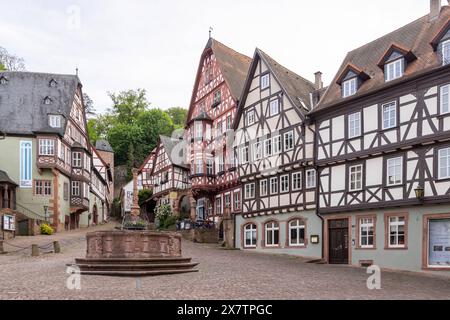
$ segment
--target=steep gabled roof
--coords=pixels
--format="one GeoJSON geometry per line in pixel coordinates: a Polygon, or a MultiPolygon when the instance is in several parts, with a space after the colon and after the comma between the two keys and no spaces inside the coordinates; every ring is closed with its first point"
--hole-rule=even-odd
{"type": "Polygon", "coordinates": [[[220,69],[233,98],[236,102],[241,95],[249,67],[251,62],[251,58],[236,51],[226,46],[213,38],[210,38],[202,54],[199,64],[194,86],[187,118],[187,123],[189,122],[195,102],[196,94],[201,76],[202,67],[204,58],[208,55],[211,50],[215,56],[220,69]]]}
{"type": "Polygon", "coordinates": [[[95,148],[99,151],[103,151],[107,152],[114,153],[114,152],[111,146],[107,140],[97,140],[96,143],[95,148]]]}
{"type": "Polygon", "coordinates": [[[429,15],[424,16],[386,35],[348,53],[320,103],[310,114],[310,116],[339,104],[356,99],[362,96],[402,82],[419,75],[441,67],[442,65],[433,47],[433,41],[445,30],[445,26],[449,26],[450,12],[450,6],[443,6],[439,18],[430,22],[429,15]],[[404,76],[400,78],[389,82],[385,82],[384,71],[380,66],[380,63],[386,55],[393,48],[406,53],[412,57],[405,70],[404,76]],[[338,82],[339,77],[348,65],[352,65],[370,76],[368,80],[363,82],[355,95],[343,99],[341,93],[341,88],[338,82]]]}
{"type": "Polygon", "coordinates": [[[185,158],[186,146],[185,146],[183,141],[182,140],[160,135],[160,139],[161,143],[164,148],[167,155],[172,164],[186,169],[189,169],[189,164],[188,166],[185,162],[185,158]],[[178,161],[178,160],[174,158],[175,152],[178,150],[179,154],[178,153],[179,159],[182,159],[182,161],[178,161]],[[179,149],[176,149],[176,147],[179,147],[179,149]]]}
{"type": "Polygon", "coordinates": [[[313,83],[290,70],[280,64],[263,51],[257,48],[255,52],[253,60],[249,70],[238,108],[238,113],[235,120],[234,127],[237,128],[243,109],[244,109],[249,89],[252,82],[254,73],[261,59],[267,66],[269,70],[284,91],[294,107],[296,107],[300,112],[300,114],[305,115],[310,109],[310,93],[316,90],[313,83]]]}
{"type": "Polygon", "coordinates": [[[18,186],[18,184],[13,181],[8,175],[5,171],[0,170],[0,183],[5,183],[10,184],[16,186],[18,186]]]}
{"type": "Polygon", "coordinates": [[[0,72],[0,76],[8,80],[6,84],[0,85],[0,131],[11,134],[55,133],[63,136],[71,110],[76,91],[81,85],[79,78],[75,75],[66,75],[28,72],[16,72],[7,71],[0,72]],[[61,128],[53,128],[49,126],[48,114],[62,115],[61,128]],[[50,104],[44,104],[44,99],[49,96],[53,102],[50,104]],[[50,86],[52,80],[57,82],[57,86],[50,86]]]}

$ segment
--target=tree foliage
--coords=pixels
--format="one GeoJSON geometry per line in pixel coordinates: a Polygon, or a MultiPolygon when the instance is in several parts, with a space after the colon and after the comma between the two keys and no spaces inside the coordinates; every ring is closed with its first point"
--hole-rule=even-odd
{"type": "Polygon", "coordinates": [[[24,59],[13,54],[10,54],[5,48],[1,47],[0,48],[0,70],[19,71],[23,71],[25,70],[25,66],[24,59]]]}
{"type": "Polygon", "coordinates": [[[184,128],[186,122],[188,110],[180,107],[174,107],[167,110],[168,115],[169,115],[173,122],[176,128],[184,128]]]}

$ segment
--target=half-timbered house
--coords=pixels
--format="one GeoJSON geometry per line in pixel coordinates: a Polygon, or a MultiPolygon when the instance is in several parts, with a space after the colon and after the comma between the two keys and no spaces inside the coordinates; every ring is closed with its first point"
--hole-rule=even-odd
{"type": "Polygon", "coordinates": [[[322,89],[320,78],[317,86],[281,65],[261,50],[256,49],[239,105],[235,125],[235,153],[238,160],[238,176],[242,185],[243,201],[242,212],[236,218],[236,247],[244,249],[254,249],[272,252],[293,254],[321,258],[321,246],[308,240],[311,235],[321,235],[321,220],[316,214],[316,172],[314,166],[314,126],[305,122],[305,115],[310,111],[313,96],[322,89]]]}
{"type": "Polygon", "coordinates": [[[450,116],[449,100],[450,78],[450,6],[440,7],[440,0],[432,0],[430,14],[378,39],[348,53],[337,74],[319,103],[309,115],[315,123],[316,129],[315,155],[318,168],[318,212],[324,219],[324,257],[328,262],[358,265],[375,264],[384,267],[414,270],[426,269],[439,270],[450,270],[450,116]]]}
{"type": "Polygon", "coordinates": [[[193,219],[202,221],[207,220],[214,221],[219,229],[225,213],[230,220],[232,213],[240,212],[241,206],[241,190],[239,186],[231,141],[233,134],[233,123],[236,115],[238,100],[242,91],[251,58],[237,52],[214,39],[210,38],[201,56],[199,64],[187,119],[187,140],[190,142],[187,155],[190,166],[190,179],[193,198],[192,205],[196,208],[193,219]]]}

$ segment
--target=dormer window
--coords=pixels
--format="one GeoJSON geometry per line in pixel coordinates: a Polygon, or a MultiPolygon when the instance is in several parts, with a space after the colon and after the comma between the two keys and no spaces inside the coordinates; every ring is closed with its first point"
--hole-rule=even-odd
{"type": "Polygon", "coordinates": [[[385,78],[387,82],[390,81],[397,79],[403,76],[404,72],[404,67],[405,63],[404,62],[404,58],[400,58],[392,62],[387,63],[385,66],[385,78]]]}
{"type": "Polygon", "coordinates": [[[450,40],[447,40],[442,43],[442,58],[443,64],[444,66],[448,64],[450,64],[450,40]]]}
{"type": "Polygon", "coordinates": [[[46,97],[45,99],[44,97],[44,103],[45,105],[49,105],[52,104],[53,101],[52,100],[50,97],[46,97]]]}
{"type": "Polygon", "coordinates": [[[61,128],[61,116],[59,115],[49,115],[49,123],[50,127],[55,128],[61,128]]]}
{"type": "Polygon", "coordinates": [[[52,79],[51,79],[49,83],[49,86],[55,88],[57,87],[57,83],[56,80],[52,79]]]}
{"type": "Polygon", "coordinates": [[[342,85],[342,94],[343,98],[345,98],[353,95],[356,94],[357,90],[357,82],[358,82],[356,77],[355,77],[353,78],[352,78],[343,82],[342,85]]]}
{"type": "Polygon", "coordinates": [[[0,85],[6,85],[8,81],[6,77],[2,76],[1,78],[0,76],[0,85]]]}

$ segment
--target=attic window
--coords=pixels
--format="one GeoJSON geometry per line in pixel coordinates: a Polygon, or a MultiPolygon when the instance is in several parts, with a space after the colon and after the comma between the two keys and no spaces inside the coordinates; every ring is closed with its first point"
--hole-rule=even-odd
{"type": "Polygon", "coordinates": [[[59,115],[49,115],[49,123],[50,127],[55,128],[61,128],[61,116],[59,115]]]}
{"type": "Polygon", "coordinates": [[[55,88],[57,87],[57,82],[53,79],[51,79],[49,83],[49,86],[55,88]]]}
{"type": "Polygon", "coordinates": [[[344,69],[340,76],[337,79],[336,83],[341,86],[341,94],[343,98],[355,95],[365,80],[370,79],[370,76],[360,69],[352,64],[348,64],[344,69]]]}
{"type": "Polygon", "coordinates": [[[45,105],[49,105],[52,104],[53,101],[52,100],[50,97],[46,97],[45,99],[44,97],[44,103],[45,105]]]}
{"type": "Polygon", "coordinates": [[[358,88],[358,84],[357,77],[353,77],[353,78],[346,80],[342,83],[342,94],[343,98],[345,98],[353,95],[356,94],[358,88]]]}
{"type": "Polygon", "coordinates": [[[443,42],[442,43],[442,57],[443,65],[446,66],[444,65],[450,64],[450,39],[443,42]]]}
{"type": "Polygon", "coordinates": [[[7,84],[8,81],[7,78],[6,79],[3,75],[0,79],[0,84],[3,85],[7,84]]]}
{"type": "Polygon", "coordinates": [[[403,76],[404,72],[405,61],[403,57],[392,62],[387,63],[385,66],[385,78],[387,82],[390,81],[397,79],[403,76]]]}

